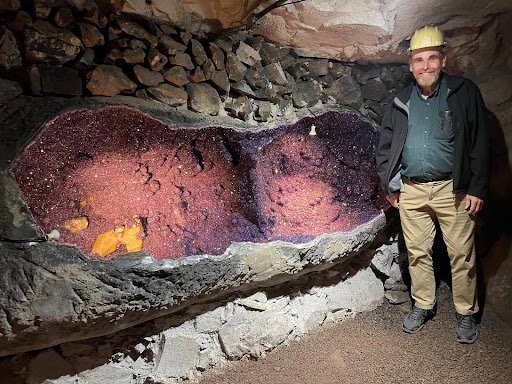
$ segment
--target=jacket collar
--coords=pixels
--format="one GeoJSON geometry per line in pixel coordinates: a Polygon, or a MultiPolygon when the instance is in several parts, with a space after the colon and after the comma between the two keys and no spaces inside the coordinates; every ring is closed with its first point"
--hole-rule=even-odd
{"type": "MultiPolygon", "coordinates": [[[[410,96],[414,86],[415,86],[415,82],[411,82],[411,83],[400,91],[398,93],[392,102],[399,108],[408,114],[409,112],[409,104],[410,96]]],[[[445,73],[443,75],[446,79],[448,91],[448,96],[460,88],[464,82],[464,79],[461,77],[449,75],[445,73]]]]}

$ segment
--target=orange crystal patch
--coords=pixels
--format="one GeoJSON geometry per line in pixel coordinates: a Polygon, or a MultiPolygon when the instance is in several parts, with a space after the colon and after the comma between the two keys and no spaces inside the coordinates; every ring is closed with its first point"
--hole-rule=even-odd
{"type": "Polygon", "coordinates": [[[112,230],[104,232],[97,236],[91,252],[100,256],[101,257],[105,257],[116,251],[120,245],[125,245],[127,252],[135,252],[142,251],[143,241],[139,236],[142,230],[142,226],[140,220],[136,217],[136,223],[130,227],[131,226],[120,226],[112,230]]]}
{"type": "Polygon", "coordinates": [[[78,217],[80,218],[69,219],[71,220],[66,220],[64,225],[66,229],[74,233],[87,229],[89,225],[89,222],[87,217],[78,217]]]}

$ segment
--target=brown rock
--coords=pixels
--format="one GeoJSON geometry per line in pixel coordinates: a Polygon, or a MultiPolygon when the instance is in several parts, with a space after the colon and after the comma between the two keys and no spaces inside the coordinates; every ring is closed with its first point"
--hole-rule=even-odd
{"type": "Polygon", "coordinates": [[[189,70],[193,70],[195,66],[192,62],[190,55],[189,55],[185,53],[178,53],[174,56],[171,56],[169,61],[173,64],[181,66],[189,70]]]}
{"type": "Polygon", "coordinates": [[[150,48],[147,55],[148,63],[150,68],[154,71],[158,71],[162,70],[162,69],[168,61],[168,58],[157,50],[156,48],[150,48]]]}
{"type": "Polygon", "coordinates": [[[216,69],[220,71],[225,70],[225,55],[223,51],[214,43],[210,43],[209,47],[211,54],[211,59],[215,65],[216,69]]]}
{"type": "Polygon", "coordinates": [[[142,84],[148,86],[154,86],[164,82],[164,77],[160,72],[152,71],[140,65],[136,65],[133,69],[138,81],[142,84]]]}
{"type": "Polygon", "coordinates": [[[225,108],[231,116],[247,121],[249,117],[252,110],[250,100],[247,96],[242,96],[232,99],[225,104],[225,108]]]}
{"type": "Polygon", "coordinates": [[[245,81],[246,80],[242,80],[231,85],[231,89],[240,94],[241,95],[245,95],[255,99],[256,95],[252,89],[245,81]]]}
{"type": "Polygon", "coordinates": [[[255,66],[249,68],[246,73],[245,78],[248,84],[254,89],[259,89],[266,88],[270,86],[270,82],[265,75],[262,66],[255,66]]]}
{"type": "Polygon", "coordinates": [[[158,38],[147,31],[141,26],[135,22],[124,20],[120,20],[118,23],[121,30],[127,34],[143,40],[149,43],[150,47],[155,47],[158,43],[158,38]]]}
{"type": "Polygon", "coordinates": [[[18,33],[22,32],[26,29],[25,28],[29,27],[33,25],[33,22],[31,17],[28,13],[21,9],[11,21],[9,24],[9,28],[13,31],[18,33]]]}
{"type": "Polygon", "coordinates": [[[208,58],[208,57],[205,50],[203,46],[198,40],[192,38],[191,43],[191,47],[192,55],[194,58],[195,63],[198,65],[202,65],[208,58]]]}
{"type": "Polygon", "coordinates": [[[247,66],[252,66],[256,64],[257,62],[261,61],[261,57],[257,51],[253,48],[242,41],[240,41],[239,45],[236,51],[236,54],[239,60],[243,63],[249,65],[247,66]]]}
{"type": "Polygon", "coordinates": [[[47,19],[49,16],[51,12],[52,7],[55,5],[55,0],[33,0],[33,4],[35,12],[36,18],[39,19],[47,19]]]}
{"type": "Polygon", "coordinates": [[[0,106],[7,103],[23,93],[21,86],[16,82],[6,79],[0,78],[0,106]]]}
{"type": "Polygon", "coordinates": [[[62,27],[67,27],[73,23],[74,21],[73,13],[72,12],[69,8],[65,7],[60,7],[62,8],[59,8],[54,17],[54,22],[57,26],[62,27]]]}
{"type": "Polygon", "coordinates": [[[123,52],[116,48],[114,48],[105,56],[104,61],[105,63],[110,64],[114,64],[116,61],[124,58],[123,52]]]}
{"type": "Polygon", "coordinates": [[[146,90],[147,89],[140,88],[142,89],[138,89],[135,93],[135,96],[138,98],[145,99],[149,99],[149,96],[146,90]]]}
{"type": "Polygon", "coordinates": [[[123,92],[132,92],[136,90],[137,84],[129,79],[120,68],[110,65],[98,65],[90,74],[90,78],[87,84],[87,88],[91,93],[93,95],[113,96],[123,92]]]}
{"type": "Polygon", "coordinates": [[[258,51],[262,59],[262,63],[266,65],[280,61],[289,55],[289,49],[287,48],[278,47],[270,43],[264,42],[261,46],[260,50],[258,51]]]}
{"type": "Polygon", "coordinates": [[[272,110],[271,103],[268,101],[256,100],[258,101],[255,101],[256,108],[254,116],[255,121],[267,122],[272,116],[272,110]]]}
{"type": "Polygon", "coordinates": [[[142,48],[137,48],[135,49],[128,49],[123,51],[122,54],[123,58],[126,63],[133,64],[144,63],[146,56],[146,54],[142,48]]]}
{"type": "Polygon", "coordinates": [[[244,78],[247,68],[244,64],[239,61],[237,57],[234,53],[231,52],[227,54],[226,61],[226,68],[228,75],[229,79],[236,81],[240,81],[244,78]]]}
{"type": "Polygon", "coordinates": [[[104,15],[100,14],[97,8],[93,8],[89,10],[88,10],[84,16],[83,15],[83,20],[93,24],[100,28],[104,28],[107,24],[107,19],[104,15]]]}
{"type": "Polygon", "coordinates": [[[230,88],[230,84],[226,71],[214,71],[211,76],[210,80],[216,87],[225,92],[228,93],[230,88]]]}
{"type": "Polygon", "coordinates": [[[272,82],[279,85],[283,85],[287,84],[287,79],[285,74],[279,62],[278,62],[267,65],[263,68],[263,72],[266,77],[272,82]]]}
{"type": "Polygon", "coordinates": [[[167,24],[160,24],[159,27],[165,35],[177,35],[178,33],[173,27],[167,24]]]}
{"type": "Polygon", "coordinates": [[[230,35],[232,36],[225,37],[221,37],[214,40],[214,43],[220,48],[227,54],[233,52],[233,41],[239,41],[244,39],[241,36],[237,35],[230,35]]]}
{"type": "Polygon", "coordinates": [[[4,27],[0,26],[0,70],[4,70],[7,71],[13,68],[19,67],[23,64],[20,52],[18,48],[14,34],[8,29],[4,27]]]}
{"type": "Polygon", "coordinates": [[[0,11],[12,11],[19,10],[21,7],[20,0],[0,0],[0,11]]]}
{"type": "Polygon", "coordinates": [[[122,30],[111,25],[110,27],[109,25],[107,36],[109,41],[113,41],[119,38],[119,37],[122,33],[122,30]]]}
{"type": "Polygon", "coordinates": [[[169,36],[165,35],[164,35],[160,37],[159,41],[168,51],[167,53],[171,55],[176,55],[177,53],[181,53],[185,52],[187,47],[184,45],[178,42],[169,36]]]}
{"type": "Polygon", "coordinates": [[[81,47],[82,45],[81,41],[78,37],[68,30],[64,28],[57,27],[53,25],[47,21],[41,20],[36,20],[33,24],[33,28],[42,34],[49,38],[53,38],[64,42],[70,45],[81,47]]]}
{"type": "Polygon", "coordinates": [[[186,45],[188,45],[192,38],[192,34],[190,32],[186,31],[182,31],[181,33],[180,31],[180,35],[182,42],[186,45]]]}
{"type": "Polygon", "coordinates": [[[323,76],[327,75],[329,71],[329,63],[327,59],[316,59],[318,60],[313,60],[309,62],[309,71],[311,75],[316,77],[323,76]]]}
{"type": "Polygon", "coordinates": [[[336,79],[337,79],[345,75],[350,75],[351,73],[351,67],[350,67],[339,62],[332,62],[329,69],[329,73],[336,79]]]}
{"type": "Polygon", "coordinates": [[[87,23],[82,23],[82,21],[79,25],[83,44],[88,48],[96,46],[105,44],[105,40],[103,34],[99,31],[97,27],[91,24],[87,23]]]}
{"type": "Polygon", "coordinates": [[[85,49],[79,60],[79,61],[76,66],[77,68],[82,69],[94,66],[96,66],[95,60],[96,56],[94,49],[90,48],[86,48],[88,49],[85,49]]]}
{"type": "Polygon", "coordinates": [[[175,66],[170,69],[164,72],[163,76],[166,82],[167,82],[178,87],[181,87],[185,85],[190,82],[188,78],[185,70],[180,66],[175,66]]]}
{"type": "Polygon", "coordinates": [[[78,71],[72,68],[52,65],[40,65],[39,68],[41,80],[41,92],[46,95],[52,94],[59,95],[82,95],[82,81],[78,71]]]}
{"type": "Polygon", "coordinates": [[[188,96],[186,91],[181,88],[175,87],[169,84],[161,84],[154,87],[148,88],[148,92],[156,99],[164,103],[168,104],[172,106],[178,106],[183,105],[187,103],[188,96]]]}
{"type": "Polygon", "coordinates": [[[202,69],[207,80],[209,80],[213,74],[216,70],[214,63],[209,59],[208,58],[202,66],[202,69]]]}
{"type": "Polygon", "coordinates": [[[299,80],[297,83],[297,90],[292,96],[293,103],[295,107],[300,108],[307,107],[311,107],[317,103],[320,99],[321,93],[321,89],[317,82],[313,81],[305,81],[299,80]]]}
{"type": "Polygon", "coordinates": [[[206,83],[202,83],[198,84],[194,83],[187,84],[187,92],[190,98],[189,107],[193,110],[197,112],[203,113],[207,113],[211,115],[216,115],[219,113],[221,102],[220,97],[216,90],[213,87],[206,83]]]}
{"type": "Polygon", "coordinates": [[[80,51],[80,47],[55,38],[49,37],[31,28],[25,29],[25,39],[24,43],[25,47],[25,56],[28,61],[36,62],[52,60],[62,64],[74,60],[80,51]]]}
{"type": "Polygon", "coordinates": [[[362,95],[361,88],[357,81],[350,75],[345,75],[340,78],[334,81],[330,88],[326,90],[326,95],[333,97],[338,104],[342,104],[351,106],[355,108],[359,108],[362,103],[362,95]]]}
{"type": "Polygon", "coordinates": [[[196,67],[192,74],[191,73],[190,79],[192,82],[197,83],[202,82],[206,80],[206,78],[201,68],[202,67],[196,67]]]}
{"type": "Polygon", "coordinates": [[[128,39],[128,47],[130,47],[132,49],[142,48],[143,50],[147,50],[148,47],[147,46],[143,41],[136,39],[128,39]]]}

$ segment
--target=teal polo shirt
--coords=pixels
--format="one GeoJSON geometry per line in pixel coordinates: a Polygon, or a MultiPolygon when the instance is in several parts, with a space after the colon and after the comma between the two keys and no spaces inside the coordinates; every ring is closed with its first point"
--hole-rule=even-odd
{"type": "Polygon", "coordinates": [[[449,178],[452,172],[454,155],[454,138],[451,112],[448,108],[447,99],[448,91],[446,81],[441,73],[441,80],[434,93],[426,99],[422,98],[418,86],[413,87],[409,103],[408,134],[402,154],[402,175],[411,178],[416,178],[426,180],[436,180],[449,178]]]}

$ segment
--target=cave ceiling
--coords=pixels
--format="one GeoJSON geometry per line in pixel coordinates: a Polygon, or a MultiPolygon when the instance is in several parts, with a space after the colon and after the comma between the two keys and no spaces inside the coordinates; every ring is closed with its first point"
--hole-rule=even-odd
{"type": "MultiPolygon", "coordinates": [[[[502,64],[511,65],[510,47],[500,45],[512,31],[509,23],[512,3],[506,0],[492,0],[484,3],[477,1],[449,1],[435,0],[421,1],[399,0],[369,1],[347,0],[306,0],[302,1],[289,1],[267,13],[251,26],[251,31],[279,44],[294,47],[299,54],[333,58],[345,61],[370,61],[389,62],[406,60],[407,40],[418,27],[429,24],[439,25],[445,32],[452,59],[450,63],[452,69],[461,72],[472,72],[477,75],[482,72],[491,64],[502,64]]],[[[232,28],[243,28],[268,6],[279,1],[243,0],[197,0],[177,1],[155,0],[126,0],[117,2],[117,11],[167,19],[178,25],[194,30],[200,29],[213,33],[232,28]]]]}

